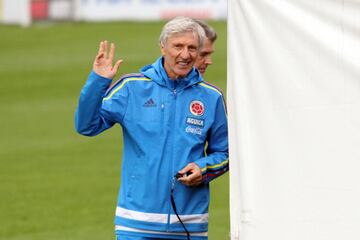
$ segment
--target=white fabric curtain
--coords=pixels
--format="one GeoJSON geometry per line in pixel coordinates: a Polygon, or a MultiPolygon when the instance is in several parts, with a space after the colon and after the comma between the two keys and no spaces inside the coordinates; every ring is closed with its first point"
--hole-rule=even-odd
{"type": "Polygon", "coordinates": [[[230,135],[230,190],[231,240],[360,240],[360,20],[360,0],[228,0],[228,103],[230,135]]]}

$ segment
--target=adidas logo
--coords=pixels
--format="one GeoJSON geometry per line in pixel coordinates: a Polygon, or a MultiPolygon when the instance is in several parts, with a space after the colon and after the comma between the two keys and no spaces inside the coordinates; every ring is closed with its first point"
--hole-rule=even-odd
{"type": "Polygon", "coordinates": [[[146,101],[143,105],[145,107],[156,107],[156,104],[152,98],[150,98],[150,99],[146,101]]]}

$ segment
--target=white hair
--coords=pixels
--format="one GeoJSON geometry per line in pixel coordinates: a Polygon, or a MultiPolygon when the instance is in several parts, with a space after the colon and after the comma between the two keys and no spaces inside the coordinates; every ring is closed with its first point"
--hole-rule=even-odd
{"type": "Polygon", "coordinates": [[[182,33],[186,33],[190,32],[194,34],[194,36],[197,35],[199,40],[199,50],[203,46],[206,36],[204,29],[194,20],[188,17],[176,17],[165,24],[163,28],[159,38],[160,44],[162,46],[164,46],[168,39],[170,37],[177,34],[182,33]]]}

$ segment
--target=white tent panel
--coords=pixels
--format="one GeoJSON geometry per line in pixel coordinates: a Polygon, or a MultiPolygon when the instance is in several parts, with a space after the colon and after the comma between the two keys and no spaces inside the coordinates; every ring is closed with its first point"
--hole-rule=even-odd
{"type": "Polygon", "coordinates": [[[295,0],[229,0],[228,36],[229,40],[228,98],[230,131],[231,227],[232,239],[251,240],[303,240],[360,239],[359,229],[360,225],[360,152],[360,0],[295,0]]]}

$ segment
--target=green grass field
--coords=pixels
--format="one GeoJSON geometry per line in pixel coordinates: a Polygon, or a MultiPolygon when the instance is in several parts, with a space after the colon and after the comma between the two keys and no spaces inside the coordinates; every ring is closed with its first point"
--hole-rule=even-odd
{"type": "MultiPolygon", "coordinates": [[[[122,140],[120,127],[115,127],[94,138],[88,138],[77,134],[74,129],[74,114],[80,90],[88,75],[100,40],[107,40],[115,42],[117,46],[116,54],[125,60],[119,73],[137,72],[140,67],[154,61],[159,55],[158,38],[163,22],[143,23],[78,23],[36,24],[29,28],[0,25],[0,124],[1,128],[0,151],[0,240],[11,240],[74,240],[97,240],[114,239],[113,221],[120,178],[122,140]]],[[[212,199],[210,213],[209,240],[229,239],[228,173],[212,183],[212,199]]],[[[225,90],[226,80],[226,22],[210,22],[219,35],[213,60],[215,64],[207,71],[206,79],[225,90]]]]}

